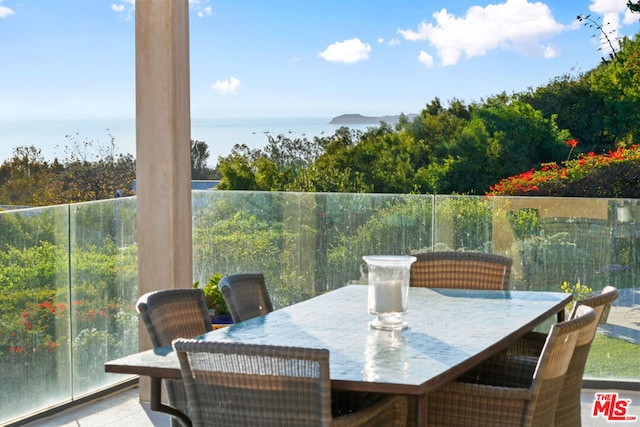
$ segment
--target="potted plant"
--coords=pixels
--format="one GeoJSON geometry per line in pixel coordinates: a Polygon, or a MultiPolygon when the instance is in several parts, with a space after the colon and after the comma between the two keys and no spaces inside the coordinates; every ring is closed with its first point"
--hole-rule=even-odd
{"type": "MultiPolygon", "coordinates": [[[[208,280],[207,284],[203,287],[203,291],[207,308],[209,309],[209,313],[213,324],[232,324],[233,322],[224,298],[218,286],[219,282],[222,278],[220,274],[214,273],[208,280]]],[[[195,288],[199,288],[200,286],[199,282],[195,282],[193,286],[195,288]]]]}

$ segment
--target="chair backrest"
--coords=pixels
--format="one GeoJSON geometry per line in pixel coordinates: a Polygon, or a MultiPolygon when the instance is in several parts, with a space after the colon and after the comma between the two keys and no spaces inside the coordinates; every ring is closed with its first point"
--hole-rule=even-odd
{"type": "Polygon", "coordinates": [[[265,282],[264,277],[261,273],[242,273],[225,276],[220,280],[218,285],[233,319],[234,323],[236,323],[266,314],[274,310],[265,282]]]}
{"type": "Polygon", "coordinates": [[[168,289],[148,293],[140,297],[137,302],[136,307],[151,339],[154,348],[170,345],[175,338],[190,338],[201,335],[212,330],[211,320],[207,308],[202,289],[168,289]]]}
{"type": "Polygon", "coordinates": [[[331,422],[331,392],[329,374],[329,351],[325,349],[314,349],[177,339],[173,344],[179,359],[183,378],[192,412],[193,427],[208,425],[232,426],[329,426],[331,422]]]}
{"type": "Polygon", "coordinates": [[[595,312],[596,321],[587,327],[582,329],[577,339],[576,345],[566,374],[556,413],[556,426],[581,426],[581,408],[580,404],[583,375],[590,350],[598,325],[602,318],[603,313],[608,310],[612,302],[618,298],[619,292],[615,287],[606,286],[600,294],[577,301],[568,319],[577,317],[581,307],[586,306],[593,308],[595,312]]]}
{"type": "Polygon", "coordinates": [[[597,325],[596,313],[593,308],[583,305],[576,309],[575,316],[570,320],[552,325],[536,367],[531,388],[535,397],[534,403],[530,406],[526,416],[526,425],[553,425],[555,413],[557,408],[565,377],[578,339],[583,330],[589,329],[597,325]]]}
{"type": "Polygon", "coordinates": [[[512,263],[512,259],[496,254],[471,251],[467,252],[453,251],[438,251],[415,254],[416,260],[411,267],[410,285],[416,287],[472,289],[508,290],[512,263]]]}
{"type": "MultiPolygon", "coordinates": [[[[171,345],[172,341],[178,338],[190,338],[198,336],[212,330],[211,318],[208,313],[202,289],[168,289],[148,293],[140,297],[137,302],[136,307],[151,339],[154,348],[171,345]]],[[[185,414],[190,414],[187,396],[182,381],[176,380],[165,380],[164,382],[168,398],[171,405],[185,414]]],[[[171,417],[171,427],[182,427],[182,423],[177,418],[171,417]]]]}

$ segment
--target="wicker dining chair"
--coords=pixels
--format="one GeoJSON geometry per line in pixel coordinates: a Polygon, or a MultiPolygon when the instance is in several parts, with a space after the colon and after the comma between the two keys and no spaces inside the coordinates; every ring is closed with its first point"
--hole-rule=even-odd
{"type": "Polygon", "coordinates": [[[533,374],[519,366],[519,358],[496,357],[491,364],[481,365],[473,378],[466,376],[445,385],[428,396],[428,424],[434,426],[553,426],[555,412],[566,374],[577,341],[582,330],[593,327],[597,323],[595,310],[587,306],[579,306],[573,319],[553,325],[548,336],[533,374]],[[512,385],[513,377],[518,375],[522,377],[519,386],[512,385]],[[496,372],[491,367],[499,367],[496,372]]]}
{"type": "Polygon", "coordinates": [[[238,323],[273,311],[273,306],[265,282],[264,276],[260,273],[241,273],[226,276],[221,279],[218,286],[224,298],[234,323],[238,323]]]}
{"type": "MultiPolygon", "coordinates": [[[[555,425],[563,427],[573,426],[577,427],[581,426],[581,407],[580,402],[583,376],[590,349],[598,326],[601,322],[604,314],[610,309],[611,303],[618,298],[619,290],[612,286],[607,286],[597,295],[576,301],[569,319],[576,317],[579,306],[587,306],[593,308],[596,314],[596,322],[589,327],[582,330],[578,338],[574,352],[565,377],[555,417],[555,425]]],[[[530,332],[507,349],[507,354],[512,357],[518,358],[523,367],[529,371],[533,372],[547,336],[547,334],[540,332],[530,332]]]]}
{"type": "Polygon", "coordinates": [[[512,263],[512,259],[496,254],[472,251],[437,251],[414,254],[416,260],[411,267],[410,285],[416,287],[443,288],[472,289],[499,290],[508,290],[512,263]]]}
{"type": "Polygon", "coordinates": [[[368,407],[340,417],[333,417],[331,409],[331,386],[329,374],[329,351],[325,349],[316,349],[178,339],[173,344],[179,359],[183,379],[192,410],[193,427],[214,426],[283,426],[299,427],[312,426],[369,426],[400,427],[406,424],[407,398],[403,396],[383,397],[368,407]]]}
{"type": "MultiPolygon", "coordinates": [[[[213,329],[207,309],[202,289],[168,289],[147,293],[139,298],[136,305],[137,310],[145,326],[154,348],[171,345],[172,341],[178,338],[189,338],[201,335],[213,329]]],[[[179,380],[163,380],[170,405],[185,414],[189,415],[188,402],[183,382],[179,380]]],[[[183,426],[177,418],[171,417],[171,423],[173,427],[183,426]]]]}

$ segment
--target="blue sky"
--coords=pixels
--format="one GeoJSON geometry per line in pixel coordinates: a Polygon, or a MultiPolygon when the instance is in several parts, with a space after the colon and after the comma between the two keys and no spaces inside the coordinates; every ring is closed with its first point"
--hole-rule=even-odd
{"type": "MultiPolygon", "coordinates": [[[[606,23],[613,36],[634,36],[640,30],[639,15],[626,15],[626,0],[481,1],[395,0],[276,0],[190,0],[190,16],[192,117],[292,116],[334,116],[344,113],[378,115],[419,112],[437,96],[445,103],[454,98],[470,103],[504,91],[508,93],[542,85],[557,75],[587,71],[597,65],[602,55],[595,31],[575,22],[578,14],[590,14],[606,23]]],[[[135,113],[135,37],[133,0],[0,0],[0,119],[133,118],[135,113]]]]}

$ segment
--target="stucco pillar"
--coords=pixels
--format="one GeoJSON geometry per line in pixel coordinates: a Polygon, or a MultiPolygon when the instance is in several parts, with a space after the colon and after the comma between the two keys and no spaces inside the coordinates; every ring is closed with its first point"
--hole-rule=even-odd
{"type": "MultiPolygon", "coordinates": [[[[138,277],[140,294],[159,289],[191,287],[192,279],[190,128],[189,41],[188,0],[135,0],[136,46],[136,65],[137,215],[138,277]]],[[[140,350],[151,348],[151,344],[143,325],[140,327],[140,350]]]]}

